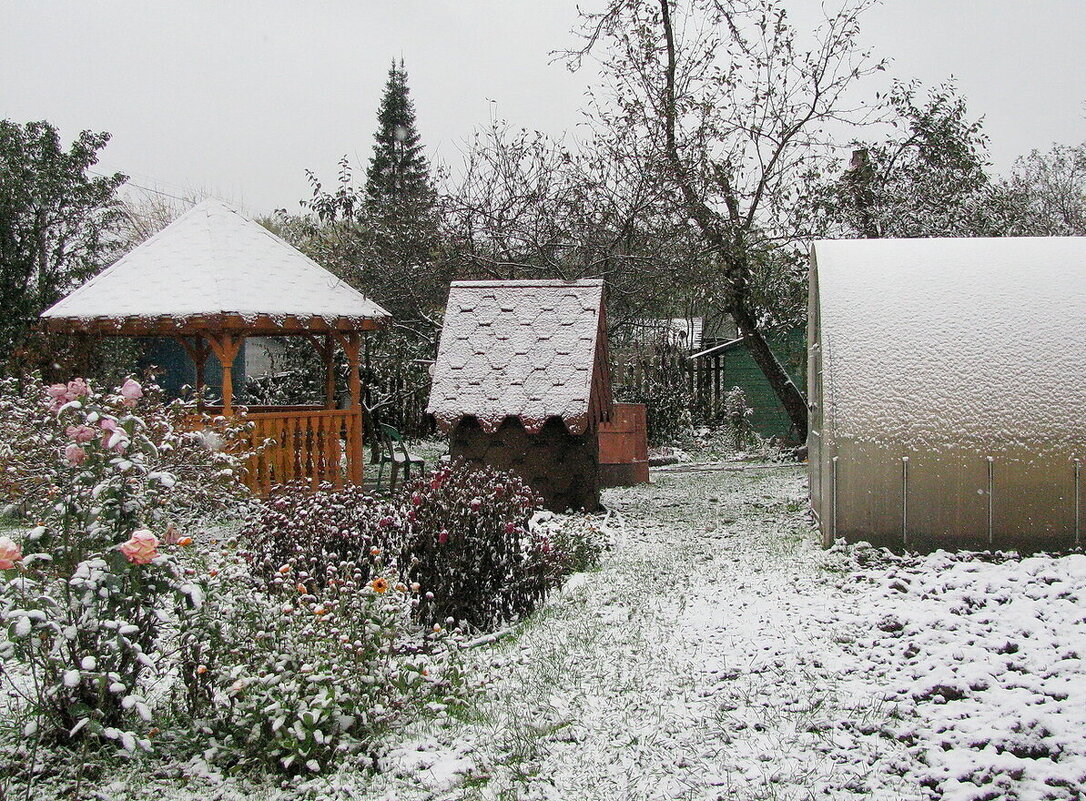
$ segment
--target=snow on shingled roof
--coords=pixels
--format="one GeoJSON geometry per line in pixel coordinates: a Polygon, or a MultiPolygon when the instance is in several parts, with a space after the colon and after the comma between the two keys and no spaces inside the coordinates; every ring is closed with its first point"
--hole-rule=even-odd
{"type": "Polygon", "coordinates": [[[277,236],[219,200],[208,199],[193,208],[42,314],[43,325],[49,330],[112,329],[119,333],[144,328],[154,323],[180,329],[190,320],[232,319],[241,325],[268,329],[289,320],[297,326],[314,330],[372,326],[373,322],[389,316],[386,311],[277,236]]]}
{"type": "Polygon", "coordinates": [[[541,280],[533,281],[456,281],[451,286],[435,367],[428,411],[442,430],[448,432],[465,416],[474,416],[485,431],[494,432],[507,417],[518,417],[527,430],[537,432],[550,417],[561,418],[573,434],[580,434],[609,418],[611,406],[602,280],[541,280]]]}

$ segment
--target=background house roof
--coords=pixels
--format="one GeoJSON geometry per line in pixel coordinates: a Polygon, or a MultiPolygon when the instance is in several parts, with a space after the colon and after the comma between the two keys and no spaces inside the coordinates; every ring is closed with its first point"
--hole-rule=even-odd
{"type": "Polygon", "coordinates": [[[284,330],[347,330],[370,327],[389,314],[372,301],[254,221],[219,200],[205,200],[42,314],[43,325],[50,330],[95,330],[119,333],[154,333],[185,330],[189,326],[246,329],[252,333],[278,333],[284,330]]]}
{"type": "Polygon", "coordinates": [[[485,431],[493,432],[510,416],[519,418],[526,429],[537,432],[549,417],[561,417],[571,432],[579,435],[610,415],[611,399],[607,360],[602,280],[574,281],[460,281],[452,283],[436,362],[428,410],[443,430],[448,431],[464,416],[475,416],[485,431]]]}

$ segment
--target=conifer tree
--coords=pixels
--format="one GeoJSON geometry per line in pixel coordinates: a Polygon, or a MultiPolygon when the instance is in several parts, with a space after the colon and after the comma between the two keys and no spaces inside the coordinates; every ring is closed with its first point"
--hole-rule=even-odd
{"type": "Polygon", "coordinates": [[[400,206],[417,206],[425,209],[433,206],[435,194],[431,180],[429,164],[424,154],[416,124],[414,106],[410,96],[402,58],[398,65],[393,60],[379,110],[373,154],[367,172],[366,191],[368,199],[373,203],[400,206]]]}

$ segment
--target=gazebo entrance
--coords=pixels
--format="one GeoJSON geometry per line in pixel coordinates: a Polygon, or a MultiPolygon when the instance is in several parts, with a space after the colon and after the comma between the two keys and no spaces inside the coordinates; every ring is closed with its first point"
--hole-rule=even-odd
{"type": "MultiPolygon", "coordinates": [[[[363,484],[363,425],[359,371],[361,333],[333,331],[320,336],[309,331],[303,331],[299,334],[309,339],[321,357],[325,368],[325,405],[265,406],[246,405],[246,418],[254,424],[251,439],[252,445],[264,447],[252,457],[245,483],[257,494],[266,494],[274,485],[302,480],[309,481],[314,489],[326,482],[339,489],[346,483],[363,484]],[[337,344],[347,357],[350,400],[347,408],[338,408],[334,366],[337,344]]],[[[206,331],[192,336],[175,336],[195,365],[197,395],[203,398],[205,365],[208,355],[214,355],[223,367],[221,405],[202,405],[201,411],[229,416],[234,413],[233,363],[247,336],[245,332],[221,334],[206,331]]],[[[260,336],[287,335],[294,326],[287,326],[285,330],[259,332],[260,336]]]]}

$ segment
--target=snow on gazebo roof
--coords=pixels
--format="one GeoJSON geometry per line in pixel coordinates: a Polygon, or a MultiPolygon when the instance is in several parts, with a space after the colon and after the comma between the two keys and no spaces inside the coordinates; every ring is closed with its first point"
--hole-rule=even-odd
{"type": "Polygon", "coordinates": [[[580,434],[610,416],[611,398],[606,349],[602,280],[537,280],[533,281],[457,281],[452,283],[434,371],[428,410],[442,429],[449,432],[463,416],[474,416],[486,432],[494,432],[507,417],[517,417],[528,431],[538,431],[551,416],[561,418],[573,434],[580,434]]]}
{"type": "Polygon", "coordinates": [[[389,316],[386,311],[277,236],[224,203],[214,199],[205,200],[40,315],[45,329],[53,331],[87,331],[122,334],[176,334],[211,329],[260,334],[348,331],[375,327],[378,321],[389,316]]]}

